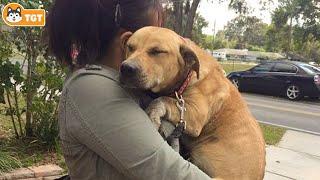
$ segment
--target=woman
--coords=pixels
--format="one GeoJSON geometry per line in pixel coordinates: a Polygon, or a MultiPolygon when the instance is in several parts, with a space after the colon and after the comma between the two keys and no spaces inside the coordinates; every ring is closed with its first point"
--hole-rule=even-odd
{"type": "Polygon", "coordinates": [[[150,180],[155,179],[177,180],[182,179],[199,179],[204,180],[210,178],[196,167],[183,159],[166,143],[155,129],[145,113],[120,86],[118,82],[118,71],[122,58],[121,39],[142,27],[148,25],[161,26],[161,6],[157,0],[56,0],[49,15],[47,28],[50,48],[54,55],[71,69],[72,73],[66,81],[64,87],[60,101],[59,112],[60,135],[65,159],[68,167],[71,179],[135,179],[139,180],[144,179],[150,180]]]}

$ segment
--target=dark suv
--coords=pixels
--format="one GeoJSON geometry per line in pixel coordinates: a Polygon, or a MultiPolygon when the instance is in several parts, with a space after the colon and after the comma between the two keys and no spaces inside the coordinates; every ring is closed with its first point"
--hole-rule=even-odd
{"type": "Polygon", "coordinates": [[[305,63],[292,61],[268,61],[260,64],[247,71],[235,72],[230,73],[227,77],[231,80],[234,85],[241,91],[250,91],[254,92],[271,94],[276,95],[285,95],[288,99],[292,100],[296,100],[306,96],[313,98],[320,98],[320,69],[305,63]]]}

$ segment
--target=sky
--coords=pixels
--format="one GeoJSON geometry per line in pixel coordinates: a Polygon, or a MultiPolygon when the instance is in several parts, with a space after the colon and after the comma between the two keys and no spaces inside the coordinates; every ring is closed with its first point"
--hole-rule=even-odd
{"type": "MultiPolygon", "coordinates": [[[[209,23],[209,24],[208,28],[204,29],[203,33],[208,34],[213,34],[213,32],[215,21],[216,23],[216,32],[223,29],[226,24],[227,26],[227,22],[231,20],[237,16],[237,15],[234,11],[229,9],[228,6],[228,2],[219,3],[218,0],[216,0],[213,2],[208,2],[207,0],[203,0],[200,4],[198,11],[209,23]]],[[[275,2],[269,6],[269,10],[266,10],[262,11],[261,9],[261,5],[259,4],[259,0],[247,0],[248,5],[252,10],[253,12],[249,14],[255,16],[256,16],[261,19],[262,19],[263,22],[270,24],[271,22],[271,14],[270,12],[274,10],[277,4],[275,2]]]]}

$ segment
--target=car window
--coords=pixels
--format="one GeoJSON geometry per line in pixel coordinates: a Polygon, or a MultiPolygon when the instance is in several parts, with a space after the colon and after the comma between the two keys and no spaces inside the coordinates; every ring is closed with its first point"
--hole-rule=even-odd
{"type": "Polygon", "coordinates": [[[257,72],[270,72],[274,64],[275,63],[264,63],[266,64],[262,64],[258,65],[252,69],[252,71],[257,72]]]}
{"type": "Polygon", "coordinates": [[[276,63],[276,64],[273,69],[272,72],[276,72],[289,73],[297,73],[298,70],[297,67],[294,66],[289,64],[281,63],[276,63]]]}
{"type": "Polygon", "coordinates": [[[316,67],[310,65],[304,64],[306,65],[301,65],[301,68],[307,72],[307,73],[312,74],[319,74],[320,73],[320,69],[316,67]]]}

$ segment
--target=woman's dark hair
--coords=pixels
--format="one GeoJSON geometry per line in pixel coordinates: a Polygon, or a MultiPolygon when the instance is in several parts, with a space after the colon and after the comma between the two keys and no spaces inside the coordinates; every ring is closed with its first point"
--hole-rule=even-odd
{"type": "Polygon", "coordinates": [[[74,63],[71,56],[73,49],[77,49],[79,53],[77,60],[77,65],[82,66],[86,64],[91,64],[99,60],[105,56],[106,50],[112,41],[116,34],[122,28],[127,30],[133,32],[145,26],[150,25],[150,12],[153,11],[157,13],[159,18],[162,18],[162,9],[159,0],[56,0],[48,16],[47,20],[46,33],[50,50],[57,59],[68,66],[73,67],[74,63]]]}

